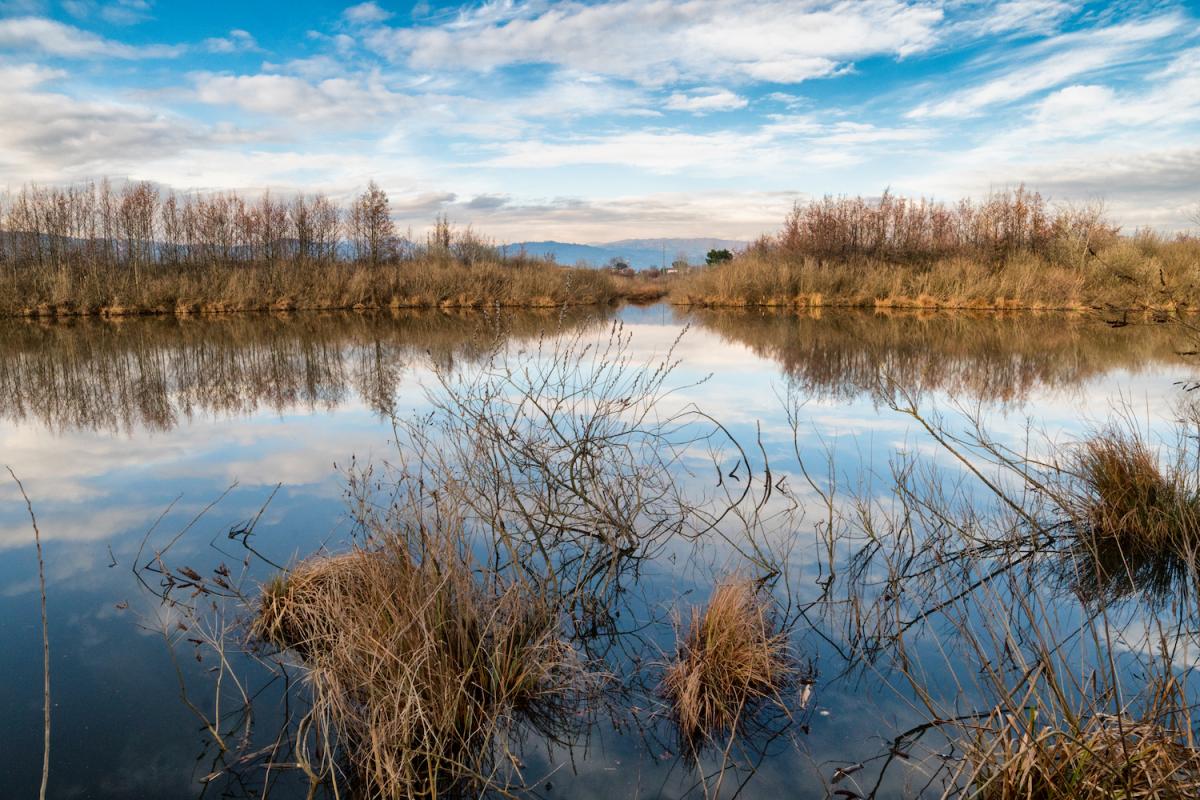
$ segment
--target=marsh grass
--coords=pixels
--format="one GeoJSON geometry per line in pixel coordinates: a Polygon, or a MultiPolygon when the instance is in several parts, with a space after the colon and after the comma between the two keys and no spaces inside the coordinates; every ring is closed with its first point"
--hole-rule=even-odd
{"type": "Polygon", "coordinates": [[[120,274],[100,283],[89,282],[70,266],[53,285],[44,285],[33,272],[13,270],[9,279],[0,282],[0,315],[36,317],[175,315],[182,316],[241,312],[323,310],[541,308],[606,305],[620,298],[610,278],[599,270],[567,268],[545,261],[502,262],[498,259],[468,265],[427,257],[414,257],[407,260],[380,264],[336,261],[298,265],[261,263],[201,264],[191,267],[154,266],[135,283],[120,274]]]}
{"type": "Polygon", "coordinates": [[[1111,428],[1093,435],[1074,449],[1066,466],[1070,476],[1064,495],[1073,533],[1064,568],[1073,578],[1076,589],[1083,597],[1100,601],[1113,601],[1138,594],[1160,604],[1178,593],[1193,590],[1200,547],[1200,488],[1194,467],[1184,458],[1165,462],[1154,453],[1143,437],[1131,430],[1111,428]]]}
{"type": "Polygon", "coordinates": [[[314,774],[330,774],[335,768],[330,744],[334,742],[363,796],[387,798],[436,797],[505,787],[518,760],[506,747],[519,721],[532,722],[548,737],[575,719],[572,705],[583,684],[583,670],[570,645],[560,638],[556,607],[551,601],[532,595],[520,584],[504,583],[480,571],[457,542],[448,537],[415,554],[397,537],[343,554],[315,556],[265,586],[250,634],[299,656],[313,705],[301,727],[314,747],[300,752],[314,774]]]}
{"type": "Polygon", "coordinates": [[[824,199],[796,206],[775,235],[764,237],[731,261],[692,272],[675,283],[673,302],[699,306],[819,308],[827,305],[890,309],[975,309],[979,310],[1121,308],[1171,309],[1200,302],[1200,237],[1184,235],[1170,238],[1146,230],[1123,236],[1098,207],[1053,209],[1039,194],[1020,189],[992,194],[983,203],[948,206],[925,200],[911,200],[885,195],[877,201],[845,197],[824,199]]]}
{"type": "Polygon", "coordinates": [[[1073,727],[1041,722],[1035,709],[1025,714],[1006,712],[997,714],[980,726],[975,737],[967,746],[967,760],[974,768],[968,795],[979,800],[1108,800],[1119,797],[1128,800],[1182,800],[1200,795],[1200,751],[1192,741],[1190,723],[1163,722],[1153,717],[1136,719],[1124,714],[1092,714],[1073,727]]]}
{"type": "Polygon", "coordinates": [[[14,193],[0,193],[0,315],[40,317],[166,315],[317,309],[540,307],[606,304],[618,298],[610,276],[596,269],[566,269],[550,259],[509,255],[469,227],[456,228],[440,217],[423,243],[397,231],[389,213],[387,195],[373,183],[346,208],[322,196],[273,197],[269,192],[250,199],[231,192],[181,196],[140,181],[116,189],[104,181],[61,187],[26,186],[14,193]]]}
{"type": "Polygon", "coordinates": [[[668,665],[660,689],[670,705],[681,734],[686,741],[697,742],[733,731],[763,702],[773,703],[786,712],[789,706],[783,695],[795,682],[798,674],[787,635],[779,630],[774,619],[771,600],[751,580],[732,578],[717,584],[704,610],[693,608],[686,631],[680,630],[675,659],[668,665]]]}

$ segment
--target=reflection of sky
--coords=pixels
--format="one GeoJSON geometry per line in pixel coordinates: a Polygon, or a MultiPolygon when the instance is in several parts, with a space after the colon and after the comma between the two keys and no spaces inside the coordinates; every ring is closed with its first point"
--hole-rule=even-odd
{"type": "MultiPolygon", "coordinates": [[[[215,539],[238,557],[225,532],[254,516],[276,483],[284,484],[258,529],[259,547],[280,564],[346,535],[342,466],[387,459],[393,431],[370,405],[352,392],[328,412],[302,405],[241,415],[200,414],[168,431],[136,428],[119,434],[77,429],[51,430],[39,422],[0,420],[0,453],[23,480],[35,506],[45,542],[53,663],[55,737],[51,781],[55,796],[120,797],[146,793],[164,796],[184,793],[195,763],[202,738],[183,706],[160,638],[137,631],[133,612],[145,608],[128,569],[146,530],[169,504],[176,502],[150,542],[162,542],[235,481],[239,486],[184,539],[175,558],[215,564],[209,543],[215,539]],[[123,613],[114,605],[127,599],[134,609],[123,613]]],[[[28,520],[12,485],[0,483],[0,672],[0,707],[14,736],[5,736],[6,785],[14,796],[29,796],[40,772],[40,650],[35,562],[28,520]]],[[[690,329],[674,352],[681,362],[670,383],[687,387],[670,398],[670,404],[695,404],[724,423],[743,444],[752,446],[759,429],[776,473],[786,472],[798,497],[811,497],[793,464],[791,434],[782,410],[788,384],[775,363],[701,326],[690,329]]],[[[1122,403],[1153,427],[1164,427],[1179,393],[1173,382],[1188,375],[1179,365],[1150,365],[1138,370],[1117,369],[1073,390],[1036,390],[1020,403],[1000,409],[983,405],[988,430],[1001,441],[1019,445],[1031,425],[1055,442],[1104,423],[1114,403],[1122,403]]],[[[887,496],[886,469],[897,451],[924,452],[931,448],[912,422],[861,396],[846,400],[812,397],[800,407],[799,446],[810,466],[821,475],[829,452],[836,470],[854,481],[869,471],[873,493],[887,496]]],[[[875,733],[904,728],[915,716],[904,704],[885,706],[883,723],[871,722],[881,699],[853,688],[819,687],[815,702],[828,715],[815,715],[800,752],[773,758],[751,785],[750,797],[800,791],[789,774],[812,774],[813,763],[870,756],[879,746],[875,733]]],[[[610,796],[614,779],[649,796],[673,796],[691,781],[692,768],[648,763],[631,741],[609,734],[579,766],[579,776],[555,775],[553,796],[610,796]]],[[[664,356],[681,329],[672,312],[658,307],[623,311],[637,363],[664,356]]],[[[687,568],[690,546],[678,547],[675,564],[661,569],[660,599],[694,586],[706,570],[687,568]]],[[[397,387],[397,409],[402,416],[423,406],[429,367],[417,364],[397,387]]],[[[953,399],[935,391],[922,404],[943,414],[952,428],[962,420],[953,399]]],[[[807,563],[812,520],[795,556],[798,564],[807,563]]],[[[707,556],[716,567],[729,566],[728,553],[707,556]]]]}

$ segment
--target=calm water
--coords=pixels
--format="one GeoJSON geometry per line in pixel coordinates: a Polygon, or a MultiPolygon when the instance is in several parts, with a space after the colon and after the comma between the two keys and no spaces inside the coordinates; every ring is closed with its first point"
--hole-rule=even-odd
{"type": "MultiPolygon", "coordinates": [[[[1054,315],[893,317],[862,313],[826,313],[818,316],[741,312],[681,312],[659,305],[612,313],[344,315],[38,324],[0,322],[0,458],[21,476],[37,511],[45,546],[53,679],[52,797],[261,797],[265,769],[226,769],[188,705],[156,619],[161,612],[130,570],[143,539],[160,544],[228,490],[180,541],[176,552],[199,563],[237,562],[243,554],[227,535],[255,516],[280,484],[255,531],[257,549],[279,564],[345,542],[352,528],[346,509],[346,464],[381,463],[395,453],[389,414],[407,415],[425,408],[432,369],[471,368],[498,339],[514,349],[531,346],[539,335],[601,334],[616,316],[627,328],[638,361],[662,357],[681,332],[673,402],[695,403],[748,445],[759,437],[779,474],[796,471],[786,400],[799,401],[798,446],[806,459],[886,497],[889,463],[899,454],[931,449],[912,421],[880,404],[872,393],[886,376],[953,422],[963,410],[979,410],[996,438],[1019,446],[1031,427],[1051,439],[1068,439],[1104,422],[1119,404],[1151,428],[1165,428],[1182,393],[1176,382],[1194,376],[1174,331],[1165,326],[1108,327],[1100,321],[1054,315]]],[[[817,685],[802,722],[762,748],[759,771],[745,784],[741,797],[824,796],[833,766],[876,755],[887,738],[921,720],[909,702],[869,673],[846,675],[831,644],[799,631],[797,643],[817,668],[817,685]]],[[[34,797],[41,772],[41,654],[36,563],[31,529],[14,485],[0,481],[0,712],[7,723],[0,739],[0,783],[6,796],[34,797]]],[[[696,771],[675,749],[651,708],[634,713],[651,732],[601,725],[571,753],[530,742],[526,761],[532,774],[552,773],[537,790],[546,797],[680,797],[695,789],[696,771]]],[[[682,551],[647,574],[646,606],[703,600],[706,575],[682,551]]],[[[281,681],[256,686],[254,741],[269,744],[289,712],[281,681]]],[[[189,701],[208,702],[207,663],[196,663],[186,645],[177,650],[189,701]]],[[[293,775],[272,786],[271,797],[304,797],[304,784],[293,775]]],[[[920,775],[900,771],[890,792],[900,797],[920,775]]],[[[810,581],[804,544],[794,554],[799,576],[810,581]]]]}

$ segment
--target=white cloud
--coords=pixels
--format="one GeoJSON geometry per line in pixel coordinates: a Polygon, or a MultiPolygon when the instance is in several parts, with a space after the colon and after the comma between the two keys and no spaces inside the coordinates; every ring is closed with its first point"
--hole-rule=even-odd
{"type": "MultiPolygon", "coordinates": [[[[538,200],[533,198],[496,204],[442,203],[437,210],[448,215],[456,223],[471,224],[499,241],[518,241],[543,238],[579,242],[611,241],[615,232],[631,238],[672,236],[691,237],[702,235],[747,240],[777,229],[798,194],[791,192],[691,191],[617,195],[605,198],[555,197],[538,200]]],[[[410,215],[400,215],[401,223],[420,227],[428,223],[430,212],[423,210],[410,215]]]]}
{"type": "Polygon", "coordinates": [[[414,68],[485,71],[514,63],[543,63],[655,85],[710,78],[752,79],[791,83],[834,74],[858,58],[874,55],[906,56],[929,48],[936,42],[943,11],[933,5],[904,3],[893,0],[862,0],[853,4],[787,0],[691,0],[685,4],[655,0],[612,0],[594,4],[571,2],[549,5],[538,2],[490,3],[462,13],[451,22],[436,27],[400,28],[377,26],[365,40],[383,55],[405,57],[414,68]]]}
{"type": "Polygon", "coordinates": [[[685,93],[674,93],[667,98],[665,105],[668,109],[688,111],[699,113],[734,110],[746,107],[749,103],[745,98],[725,89],[698,89],[685,93]]]}
{"type": "Polygon", "coordinates": [[[343,12],[343,16],[350,22],[356,24],[364,24],[379,23],[385,21],[391,17],[391,13],[383,9],[376,2],[363,2],[363,3],[349,7],[343,12]]]}
{"type": "Polygon", "coordinates": [[[412,106],[412,97],[389,90],[378,77],[368,77],[364,80],[353,78],[329,78],[314,82],[298,77],[277,74],[227,75],[197,73],[192,76],[198,101],[215,105],[230,105],[255,113],[283,116],[304,120],[335,120],[341,123],[386,115],[392,115],[412,106]]]}
{"type": "Polygon", "coordinates": [[[1052,37],[1019,51],[1013,60],[1019,63],[1007,71],[978,85],[952,93],[948,98],[920,104],[907,115],[912,118],[959,118],[974,115],[989,107],[1009,103],[1070,82],[1080,76],[1114,68],[1145,57],[1149,48],[1178,32],[1185,23],[1181,16],[1170,15],[1081,32],[1075,32],[1052,37]]]}
{"type": "Polygon", "coordinates": [[[1033,32],[1044,33],[1054,30],[1063,19],[1078,10],[1080,4],[1063,0],[1008,0],[994,5],[987,5],[983,14],[978,20],[972,20],[971,25],[983,33],[990,35],[1015,32],[1028,33],[1033,32]]]}
{"type": "Polygon", "coordinates": [[[186,148],[238,140],[242,134],[201,124],[155,107],[103,97],[79,98],[63,92],[48,90],[44,84],[67,77],[68,73],[33,64],[0,65],[0,154],[0,181],[50,180],[54,181],[110,175],[120,176],[138,172],[155,158],[175,155],[186,148]]]}
{"type": "Polygon", "coordinates": [[[260,49],[256,40],[249,32],[241,29],[233,29],[224,37],[207,38],[203,43],[204,48],[213,53],[230,53],[255,51],[260,49]]]}
{"type": "Polygon", "coordinates": [[[31,50],[52,56],[68,58],[116,58],[120,59],[167,58],[181,54],[185,48],[176,46],[152,45],[137,47],[106,39],[96,34],[52,20],[36,17],[19,17],[0,21],[0,48],[19,50],[31,50]]]}
{"type": "Polygon", "coordinates": [[[63,0],[62,7],[71,15],[82,20],[95,16],[109,23],[117,25],[133,25],[150,17],[151,4],[146,0],[117,0],[113,2],[97,2],[97,0],[63,0]]]}
{"type": "Polygon", "coordinates": [[[624,131],[605,135],[579,136],[560,141],[527,139],[496,145],[499,154],[482,162],[483,166],[509,168],[547,168],[587,164],[611,164],[668,174],[701,167],[707,175],[765,176],[800,167],[842,167],[859,163],[870,155],[875,145],[886,145],[892,153],[898,144],[922,142],[932,135],[928,130],[917,128],[878,128],[867,124],[842,122],[822,123],[807,117],[779,117],[753,131],[726,130],[698,133],[674,129],[624,131]]]}

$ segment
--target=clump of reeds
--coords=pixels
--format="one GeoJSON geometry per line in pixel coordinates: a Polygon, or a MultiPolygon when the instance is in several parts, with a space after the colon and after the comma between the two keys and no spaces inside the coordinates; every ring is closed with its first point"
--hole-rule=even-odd
{"type": "Polygon", "coordinates": [[[1139,435],[1113,428],[1091,437],[1076,449],[1069,468],[1074,480],[1066,502],[1075,533],[1069,553],[1075,584],[1083,596],[1098,600],[1115,600],[1140,592],[1148,599],[1163,599],[1178,590],[1189,590],[1200,553],[1200,491],[1195,472],[1182,462],[1163,463],[1139,435]]]}
{"type": "Polygon", "coordinates": [[[1042,723],[1035,713],[1004,712],[988,720],[968,747],[967,760],[974,768],[969,796],[983,800],[1139,800],[1146,797],[1158,800],[1178,800],[1200,796],[1200,753],[1186,728],[1180,730],[1152,719],[1135,719],[1126,714],[1094,714],[1080,721],[1078,728],[1042,723]]]}
{"type": "Polygon", "coordinates": [[[828,197],[795,206],[776,235],[762,237],[730,261],[693,271],[676,282],[672,292],[676,302],[701,306],[806,307],[817,294],[823,305],[873,308],[974,309],[994,310],[1103,307],[1171,309],[1200,301],[1195,291],[1200,237],[1183,233],[1172,238],[1141,231],[1124,237],[1099,206],[1053,208],[1040,194],[1020,188],[994,193],[980,203],[966,201],[950,206],[929,200],[898,198],[886,192],[879,198],[828,197]]]}
{"type": "Polygon", "coordinates": [[[669,664],[660,689],[670,703],[681,733],[686,739],[695,740],[734,730],[752,711],[752,706],[764,701],[775,703],[786,710],[782,694],[796,679],[797,672],[786,634],[779,630],[773,618],[771,600],[749,579],[730,579],[716,585],[706,609],[692,609],[689,627],[679,640],[675,661],[669,664]]]}
{"type": "Polygon", "coordinates": [[[463,791],[475,792],[506,783],[504,767],[518,762],[504,757],[514,722],[519,717],[560,725],[574,716],[562,708],[576,693],[581,675],[572,648],[560,638],[556,609],[548,602],[515,584],[478,572],[462,548],[448,541],[414,554],[395,536],[368,549],[360,548],[342,555],[313,557],[265,586],[252,635],[301,657],[313,708],[303,723],[300,760],[318,774],[335,775],[334,763],[349,764],[363,796],[416,798],[463,791]],[[307,743],[316,743],[321,756],[308,757],[307,743]]]}

